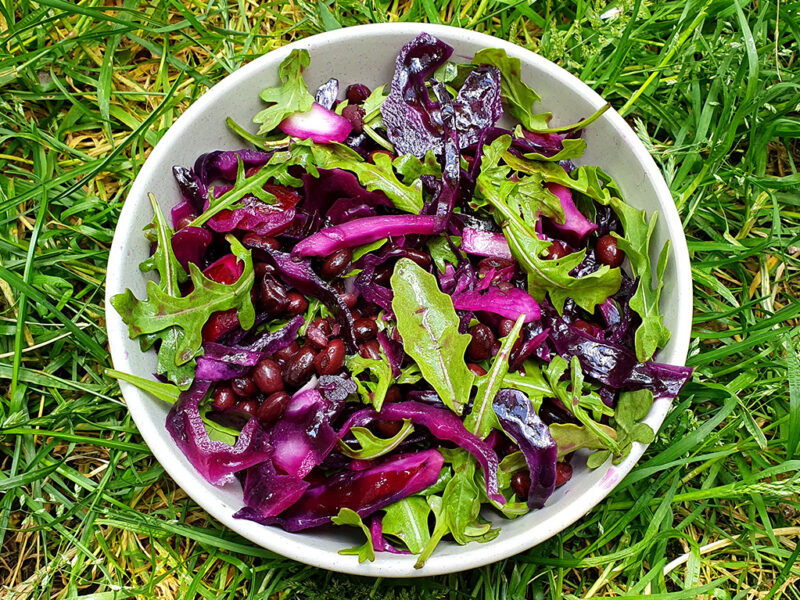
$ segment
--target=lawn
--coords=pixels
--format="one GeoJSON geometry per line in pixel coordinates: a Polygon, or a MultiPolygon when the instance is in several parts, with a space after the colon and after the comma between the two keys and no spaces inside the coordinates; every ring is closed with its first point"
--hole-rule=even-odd
{"type": "Polygon", "coordinates": [[[258,598],[341,599],[384,598],[511,599],[624,597],[669,599],[800,598],[800,460],[796,459],[800,437],[800,277],[800,139],[800,3],[733,0],[578,2],[495,0],[365,0],[313,1],[89,0],[0,0],[0,565],[0,598],[258,598]],[[633,126],[662,169],[684,223],[692,259],[695,312],[689,364],[697,370],[637,468],[596,509],[555,538],[516,557],[471,572],[420,580],[374,580],[325,572],[279,557],[221,528],[179,490],[153,458],[129,416],[115,381],[102,373],[109,366],[103,304],[106,264],[115,224],[130,185],[151,148],[176,118],[206,89],[253,58],[293,40],[338,27],[390,20],[445,23],[484,32],[518,43],[558,63],[603,95],[633,126]]]}

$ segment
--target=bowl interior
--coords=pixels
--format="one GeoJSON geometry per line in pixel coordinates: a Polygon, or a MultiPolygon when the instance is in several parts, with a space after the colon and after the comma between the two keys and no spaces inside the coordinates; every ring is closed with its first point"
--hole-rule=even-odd
{"type": "MultiPolygon", "coordinates": [[[[153,217],[146,194],[153,192],[166,213],[181,197],[171,174],[172,165],[192,165],[199,154],[217,149],[232,150],[247,146],[224,124],[227,117],[255,131],[251,119],[263,106],[257,95],[264,87],[278,84],[277,66],[292,48],[308,48],[312,60],[304,75],[311,90],[333,76],[344,86],[360,81],[371,88],[390,81],[399,48],[423,30],[455,46],[455,59],[465,60],[484,47],[499,47],[522,60],[522,77],[542,96],[540,110],[553,112],[553,125],[567,124],[592,114],[604,101],[572,75],[535,54],[489,36],[449,27],[418,24],[383,24],[349,28],[301,40],[259,58],[226,78],[192,105],[167,132],[147,160],[129,193],[115,235],[108,266],[107,299],[129,287],[140,298],[145,297],[145,279],[137,265],[149,255],[149,245],[141,232],[153,217]]],[[[277,553],[322,568],[364,575],[397,577],[441,574],[476,567],[516,554],[548,538],[575,521],[606,496],[638,460],[645,448],[638,443],[623,464],[587,470],[584,457],[576,461],[573,479],[557,490],[544,508],[512,521],[495,518],[501,535],[489,543],[464,546],[443,542],[422,570],[413,569],[414,557],[379,554],[375,562],[359,564],[354,556],[339,556],[338,551],[354,540],[349,533],[337,530],[295,534],[231,518],[242,505],[241,491],[237,483],[218,489],[203,480],[173,443],[164,425],[169,406],[123,382],[122,391],[138,428],[159,461],[178,484],[214,517],[250,540],[277,553]]],[[[580,163],[600,166],[616,179],[628,203],[659,214],[654,247],[671,240],[669,263],[665,276],[662,311],[673,338],[658,357],[661,362],[684,365],[688,346],[691,311],[691,279],[685,240],[673,201],[657,167],[630,127],[612,110],[584,131],[587,149],[580,163]]],[[[155,371],[155,353],[141,353],[138,343],[129,339],[126,326],[107,301],[107,324],[114,368],[146,378],[155,371]]],[[[658,401],[646,420],[656,430],[663,421],[670,402],[658,401]]]]}

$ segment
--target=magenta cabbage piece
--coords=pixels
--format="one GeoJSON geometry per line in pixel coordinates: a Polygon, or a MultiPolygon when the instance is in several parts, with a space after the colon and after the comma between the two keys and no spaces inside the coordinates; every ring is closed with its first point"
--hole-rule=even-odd
{"type": "Polygon", "coordinates": [[[577,356],[584,374],[613,389],[650,389],[656,398],[675,398],[691,376],[693,368],[651,362],[641,363],[637,361],[634,353],[621,345],[600,341],[567,323],[564,319],[555,318],[550,336],[557,352],[566,359],[577,356]]]}
{"type": "Polygon", "coordinates": [[[302,205],[303,210],[325,216],[335,225],[358,217],[369,216],[376,214],[374,209],[379,207],[392,208],[393,204],[384,193],[380,191],[370,192],[361,186],[356,176],[350,172],[340,169],[319,169],[319,177],[314,177],[309,174],[304,174],[302,178],[304,185],[304,199],[302,205]]]}
{"type": "Polygon", "coordinates": [[[293,396],[282,417],[273,427],[270,434],[270,441],[273,447],[272,461],[274,465],[289,475],[302,479],[316,466],[320,465],[333,449],[336,442],[336,434],[329,422],[333,406],[317,391],[312,389],[297,393],[293,396]]]}
{"type": "Polygon", "coordinates": [[[504,235],[500,232],[495,232],[468,227],[464,227],[462,231],[462,238],[461,249],[469,254],[481,256],[508,259],[513,259],[509,246],[504,235]]]}
{"type": "Polygon", "coordinates": [[[184,199],[185,200],[174,207],[172,212],[173,226],[176,226],[179,219],[190,212],[198,214],[202,211],[207,200],[208,190],[208,186],[197,177],[193,170],[180,166],[173,166],[172,171],[179,188],[184,199]]]}
{"type": "Polygon", "coordinates": [[[254,232],[263,236],[274,235],[289,227],[295,216],[295,208],[287,203],[279,201],[274,204],[267,204],[253,196],[245,196],[240,203],[242,207],[231,210],[224,210],[209,219],[207,223],[210,228],[217,232],[227,232],[237,229],[254,232]]]}
{"type": "Polygon", "coordinates": [[[411,554],[408,550],[400,550],[396,548],[387,541],[383,534],[382,517],[378,515],[374,515],[371,519],[369,527],[372,540],[373,548],[376,552],[387,552],[395,554],[411,554]]]}
{"type": "Polygon", "coordinates": [[[323,484],[309,488],[298,501],[280,516],[258,521],[267,524],[277,524],[287,531],[294,532],[330,523],[342,508],[349,508],[364,518],[391,504],[425,489],[437,481],[444,462],[442,455],[435,449],[393,456],[386,461],[363,470],[342,472],[332,476],[323,484]]]}
{"type": "Polygon", "coordinates": [[[325,228],[301,241],[292,250],[292,257],[327,256],[340,249],[352,247],[369,243],[385,238],[416,234],[432,235],[435,231],[435,217],[427,215],[419,215],[403,214],[368,217],[351,221],[334,226],[325,228]]]}
{"type": "Polygon", "coordinates": [[[272,461],[268,460],[260,464],[249,468],[246,473],[243,489],[244,507],[234,514],[234,518],[241,518],[253,520],[264,519],[278,515],[298,501],[310,484],[292,475],[278,473],[272,461]]]}
{"type": "Polygon", "coordinates": [[[350,121],[318,103],[314,102],[310,111],[294,113],[285,118],[277,127],[288,135],[303,139],[310,139],[316,143],[345,142],[352,129],[350,121]]]}
{"type": "Polygon", "coordinates": [[[527,292],[515,287],[504,291],[496,287],[489,287],[486,291],[480,292],[476,290],[460,292],[452,296],[454,307],[459,310],[480,311],[490,312],[515,321],[519,316],[524,314],[526,323],[538,320],[541,316],[541,310],[535,299],[527,292]]]}
{"type": "Polygon", "coordinates": [[[565,216],[565,220],[564,224],[559,224],[551,219],[551,224],[559,233],[564,234],[572,233],[578,240],[582,240],[587,235],[597,229],[597,225],[588,220],[578,209],[574,203],[571,190],[564,186],[554,183],[549,183],[545,186],[559,198],[565,216]]]}
{"type": "Polygon", "coordinates": [[[443,144],[443,134],[439,104],[431,99],[424,81],[453,54],[452,47],[426,33],[421,33],[417,38],[403,46],[396,60],[396,69],[391,83],[390,92],[380,108],[389,139],[393,143],[399,154],[413,154],[422,159],[429,149],[441,155],[443,144]]]}
{"type": "Polygon", "coordinates": [[[194,174],[207,189],[215,180],[220,179],[235,181],[238,170],[238,163],[241,158],[245,171],[251,168],[263,166],[271,157],[273,153],[250,149],[243,149],[235,151],[216,151],[200,155],[194,165],[194,174]]]}
{"type": "Polygon", "coordinates": [[[295,262],[289,254],[273,250],[266,250],[267,255],[283,281],[305,295],[319,299],[329,310],[341,328],[341,335],[350,353],[356,352],[357,348],[354,330],[352,313],[335,289],[316,274],[308,261],[295,262]]]}
{"type": "Polygon", "coordinates": [[[184,199],[176,205],[171,208],[171,217],[173,229],[178,230],[178,223],[184,218],[189,218],[194,219],[197,215],[197,213],[192,205],[189,201],[184,199]]]}
{"type": "Polygon", "coordinates": [[[526,323],[523,327],[519,338],[519,342],[514,345],[509,357],[509,370],[514,371],[520,369],[526,359],[535,354],[537,357],[546,362],[550,362],[550,352],[545,343],[551,333],[549,328],[543,329],[541,323],[537,322],[535,323],[526,323]]]}
{"type": "Polygon", "coordinates": [[[200,267],[205,254],[213,239],[213,235],[207,230],[201,227],[185,227],[174,233],[171,239],[171,243],[174,255],[183,268],[188,274],[189,268],[189,263],[194,263],[200,267]]]}
{"type": "Polygon", "coordinates": [[[459,144],[462,148],[477,142],[482,132],[494,126],[497,121],[502,117],[503,112],[501,100],[500,71],[496,67],[481,65],[470,73],[459,90],[456,98],[453,103],[455,111],[455,127],[458,133],[459,144]]]}
{"type": "Polygon", "coordinates": [[[548,426],[539,418],[527,396],[518,390],[503,389],[498,392],[493,401],[493,408],[503,429],[515,442],[522,452],[530,472],[531,485],[528,492],[527,501],[529,508],[534,509],[542,507],[555,488],[556,477],[557,445],[550,434],[548,426]]]}
{"type": "Polygon", "coordinates": [[[209,382],[196,379],[190,388],[181,394],[176,404],[172,406],[167,417],[166,427],[176,444],[195,468],[206,480],[215,485],[222,485],[234,480],[233,474],[265,461],[272,455],[272,449],[268,441],[268,436],[257,419],[251,418],[243,428],[234,447],[219,441],[211,440],[201,417],[198,406],[210,387],[209,382]]]}
{"type": "Polygon", "coordinates": [[[412,423],[422,425],[430,430],[431,434],[438,439],[455,443],[469,452],[475,457],[484,472],[487,494],[490,499],[504,505],[505,500],[499,492],[497,479],[498,457],[493,448],[465,428],[460,418],[450,410],[414,401],[384,404],[379,413],[369,408],[354,413],[339,431],[338,436],[342,439],[353,426],[363,426],[377,419],[397,420],[410,419],[412,423]]]}
{"type": "Polygon", "coordinates": [[[383,350],[387,357],[392,370],[392,375],[395,379],[400,376],[402,364],[405,357],[405,352],[402,343],[394,340],[390,339],[384,330],[378,332],[377,338],[383,350]]]}

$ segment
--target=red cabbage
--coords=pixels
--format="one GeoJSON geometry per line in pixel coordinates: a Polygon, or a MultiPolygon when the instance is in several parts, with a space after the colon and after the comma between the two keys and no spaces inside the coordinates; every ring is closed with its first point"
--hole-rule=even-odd
{"type": "Polygon", "coordinates": [[[184,227],[173,234],[171,241],[173,252],[176,258],[187,273],[189,270],[188,264],[191,262],[201,266],[205,254],[213,239],[213,235],[207,230],[201,227],[184,227]]]}
{"type": "Polygon", "coordinates": [[[297,243],[292,251],[292,257],[327,256],[340,249],[361,245],[385,238],[401,236],[411,234],[421,234],[430,235],[435,233],[435,217],[426,215],[418,215],[405,214],[368,217],[326,228],[297,243]]]}
{"type": "Polygon", "coordinates": [[[522,452],[529,470],[531,483],[527,498],[529,508],[534,509],[542,507],[555,488],[557,454],[558,450],[557,445],[550,434],[548,426],[539,418],[527,396],[518,390],[502,389],[496,395],[493,401],[493,408],[503,429],[515,442],[522,452]]]}
{"type": "Polygon", "coordinates": [[[562,319],[555,317],[550,337],[558,353],[566,359],[577,356],[585,375],[614,389],[650,389],[656,398],[675,398],[691,376],[692,368],[651,362],[641,364],[637,361],[634,353],[621,345],[600,341],[571,325],[562,319]]]}
{"type": "Polygon", "coordinates": [[[227,254],[214,262],[202,271],[204,275],[215,282],[230,285],[234,284],[242,274],[244,269],[244,264],[237,259],[233,254],[227,254]]]}
{"type": "Polygon", "coordinates": [[[199,403],[206,394],[210,385],[208,381],[195,380],[191,387],[181,394],[176,404],[172,406],[167,417],[166,427],[175,442],[198,472],[213,485],[221,485],[234,480],[233,473],[243,470],[267,460],[270,456],[272,450],[268,442],[267,435],[256,419],[251,418],[243,428],[234,446],[210,439],[198,408],[199,403]]]}
{"type": "Polygon", "coordinates": [[[268,460],[260,464],[249,468],[246,473],[243,489],[244,507],[234,514],[234,518],[241,518],[253,520],[263,519],[276,516],[297,502],[309,486],[309,483],[291,475],[281,474],[277,472],[272,462],[268,460]]]}
{"type": "Polygon", "coordinates": [[[173,166],[172,171],[184,199],[184,201],[176,206],[172,211],[173,226],[176,226],[181,217],[186,216],[190,207],[195,214],[202,211],[207,200],[208,188],[206,184],[198,178],[193,170],[180,166],[173,166]]]}
{"type": "Polygon", "coordinates": [[[270,440],[274,450],[272,458],[274,465],[286,473],[302,479],[316,466],[320,465],[333,449],[336,442],[336,434],[329,422],[329,417],[332,407],[317,390],[306,390],[293,396],[282,417],[273,427],[270,434],[270,440]]]}
{"type": "Polygon", "coordinates": [[[287,531],[294,532],[330,523],[343,507],[353,510],[363,518],[372,514],[378,510],[425,489],[437,481],[444,462],[442,455],[436,450],[431,449],[410,454],[398,455],[382,463],[361,471],[345,471],[332,476],[325,483],[308,489],[300,499],[280,516],[259,521],[268,524],[277,524],[287,531]]]}
{"type": "Polygon", "coordinates": [[[271,157],[273,153],[252,149],[243,149],[235,151],[215,151],[200,155],[194,165],[194,174],[202,185],[208,188],[212,182],[218,179],[225,179],[231,181],[235,181],[238,170],[239,159],[243,164],[245,170],[265,165],[271,157]]]}
{"type": "Polygon", "coordinates": [[[264,250],[270,261],[276,268],[281,279],[288,285],[296,289],[303,294],[319,299],[329,310],[341,328],[341,335],[350,353],[354,353],[357,349],[354,330],[352,313],[336,290],[315,273],[308,261],[297,262],[293,261],[289,254],[274,250],[264,250]]]}
{"type": "Polygon", "coordinates": [[[357,386],[351,377],[336,375],[323,375],[319,377],[317,389],[328,402],[334,407],[341,408],[344,404],[347,398],[357,392],[357,386]]]}
{"type": "Polygon", "coordinates": [[[383,350],[387,357],[392,370],[392,375],[395,379],[400,376],[402,364],[405,357],[405,354],[402,343],[391,339],[387,336],[385,331],[378,331],[377,338],[383,350]]]}
{"type": "MultiPolygon", "coordinates": [[[[173,229],[178,229],[178,223],[185,218],[193,219],[197,216],[198,212],[188,200],[184,199],[171,209],[171,217],[173,229]]],[[[200,209],[202,209],[203,203],[199,204],[200,209]]]]}
{"type": "Polygon", "coordinates": [[[462,231],[462,236],[461,249],[466,253],[487,257],[509,259],[514,260],[505,237],[502,233],[476,229],[469,227],[464,227],[462,231]]]}
{"type": "Polygon", "coordinates": [[[352,129],[350,121],[314,101],[310,111],[292,114],[283,120],[278,126],[280,130],[289,135],[302,139],[310,139],[316,143],[345,142],[352,129]]]}
{"type": "Polygon", "coordinates": [[[537,357],[546,362],[550,361],[549,351],[546,347],[545,343],[549,336],[550,332],[549,328],[543,329],[541,323],[537,322],[535,323],[528,323],[523,326],[519,339],[520,341],[514,345],[509,357],[509,370],[513,372],[519,370],[527,359],[535,353],[537,357]]]}
{"type": "Polygon", "coordinates": [[[455,309],[463,310],[490,312],[515,321],[520,315],[524,314],[526,323],[538,320],[541,316],[541,310],[535,299],[527,292],[515,287],[504,291],[494,286],[482,293],[476,290],[460,292],[453,294],[452,298],[455,309]]]}
{"type": "Polygon", "coordinates": [[[415,424],[423,425],[438,439],[455,443],[472,454],[480,465],[484,473],[487,493],[490,499],[502,504],[506,501],[499,493],[497,476],[498,458],[494,450],[485,442],[467,430],[458,416],[447,408],[439,408],[415,401],[404,401],[406,402],[384,404],[379,413],[371,409],[364,409],[353,414],[339,431],[338,438],[343,438],[352,427],[365,425],[376,419],[398,420],[409,419],[415,424]]]}
{"type": "Polygon", "coordinates": [[[477,142],[482,132],[494,126],[497,121],[502,117],[503,112],[501,100],[500,73],[499,69],[492,66],[480,65],[468,75],[461,87],[453,104],[455,111],[455,126],[458,132],[459,143],[462,148],[477,142]]]}
{"type": "Polygon", "coordinates": [[[430,99],[425,80],[452,55],[453,48],[441,41],[426,33],[421,33],[416,39],[403,46],[396,60],[396,69],[392,80],[389,94],[380,109],[389,139],[394,145],[399,154],[413,154],[422,159],[429,149],[440,155],[443,147],[443,134],[438,103],[430,99]]]}
{"type": "Polygon", "coordinates": [[[315,101],[325,108],[330,110],[333,109],[337,99],[339,90],[339,84],[338,80],[334,78],[330,78],[327,82],[321,85],[317,90],[315,94],[315,101]]]}
{"type": "Polygon", "coordinates": [[[375,214],[374,210],[362,215],[365,209],[373,209],[379,207],[392,208],[393,204],[383,192],[379,191],[370,192],[361,186],[357,178],[353,173],[340,169],[318,169],[319,177],[314,177],[309,174],[304,174],[302,178],[304,185],[304,199],[301,206],[305,211],[325,216],[334,224],[338,224],[359,216],[370,216],[375,214]]]}
{"type": "Polygon", "coordinates": [[[574,234],[578,240],[582,240],[587,235],[597,229],[597,225],[588,220],[577,208],[572,199],[572,193],[570,189],[559,184],[553,183],[549,183],[545,186],[559,198],[565,216],[565,220],[564,224],[559,224],[551,220],[552,227],[562,234],[574,234]]]}
{"type": "Polygon", "coordinates": [[[432,88],[440,104],[440,110],[443,133],[443,171],[441,181],[434,198],[425,212],[436,217],[434,233],[440,233],[446,230],[451,214],[459,195],[460,176],[461,172],[460,163],[461,157],[460,153],[459,134],[456,128],[456,116],[454,104],[443,83],[434,80],[432,88]]]}
{"type": "MultiPolygon", "coordinates": [[[[298,193],[285,186],[266,184],[264,190],[274,195],[276,199],[275,204],[268,204],[253,196],[245,196],[240,203],[241,207],[233,210],[225,209],[209,219],[207,223],[210,228],[218,232],[227,232],[236,229],[251,231],[263,236],[274,235],[288,228],[295,216],[295,206],[299,200],[298,193]]],[[[218,196],[220,190],[215,190],[218,196]]]]}

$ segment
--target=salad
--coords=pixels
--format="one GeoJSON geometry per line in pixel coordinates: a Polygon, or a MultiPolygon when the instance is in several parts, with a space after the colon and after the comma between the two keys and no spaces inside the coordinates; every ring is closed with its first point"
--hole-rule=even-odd
{"type": "Polygon", "coordinates": [[[371,561],[377,552],[416,554],[421,567],[443,538],[462,544],[491,541],[500,532],[485,516],[493,512],[512,519],[536,509],[573,474],[570,460],[578,449],[589,449],[588,467],[625,458],[634,442],[651,443],[655,434],[642,420],[655,400],[676,397],[692,369],[653,362],[653,356],[671,337],[658,310],[669,246],[651,263],[651,241],[656,219],[626,204],[615,182],[598,167],[574,165],[587,145],[580,135],[607,107],[571,126],[550,128],[550,115],[533,111],[540,97],[520,79],[520,61],[497,49],[480,50],[467,65],[449,61],[454,49],[424,32],[399,50],[393,80],[374,90],[354,82],[342,93],[334,78],[311,94],[301,74],[311,59],[307,51],[294,49],[279,66],[280,85],[260,92],[266,107],[253,118],[261,127],[256,135],[229,119],[229,126],[254,148],[201,154],[192,167],[173,167],[182,198],[167,219],[151,195],[154,219],[145,231],[153,252],[140,268],[155,275],[143,300],[127,290],[111,301],[143,349],[157,350],[156,381],[115,373],[172,404],[165,426],[190,462],[211,484],[242,483],[244,507],[234,516],[294,532],[322,526],[349,526],[362,530],[366,543],[343,551],[371,561]]]}

